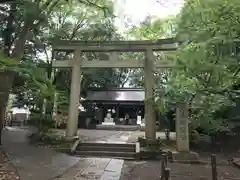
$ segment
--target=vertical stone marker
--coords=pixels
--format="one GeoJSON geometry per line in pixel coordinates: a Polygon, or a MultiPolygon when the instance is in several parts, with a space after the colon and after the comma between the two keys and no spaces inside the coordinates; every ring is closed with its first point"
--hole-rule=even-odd
{"type": "Polygon", "coordinates": [[[188,122],[189,124],[188,115],[188,108],[187,103],[181,103],[183,104],[178,104],[176,112],[176,138],[177,150],[180,152],[188,152],[189,150],[189,133],[188,122]]]}
{"type": "Polygon", "coordinates": [[[72,73],[71,84],[70,101],[68,119],[67,123],[66,138],[68,138],[70,139],[77,135],[78,119],[78,109],[80,98],[80,94],[81,76],[81,62],[82,58],[80,57],[81,53],[81,51],[79,50],[75,50],[74,53],[74,58],[72,64],[73,62],[72,73]]]}

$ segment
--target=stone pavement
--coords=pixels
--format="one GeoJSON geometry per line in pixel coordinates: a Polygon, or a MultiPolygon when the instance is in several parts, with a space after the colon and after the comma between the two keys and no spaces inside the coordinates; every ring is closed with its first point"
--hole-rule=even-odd
{"type": "MultiPolygon", "coordinates": [[[[47,148],[40,147],[36,147],[28,144],[27,136],[32,132],[26,128],[25,129],[19,128],[10,128],[8,131],[4,130],[3,135],[3,148],[11,162],[17,169],[20,176],[21,180],[66,180],[92,180],[96,179],[101,180],[119,180],[123,163],[123,160],[112,159],[108,158],[80,158],[66,155],[47,148]]],[[[88,141],[125,143],[130,135],[131,137],[131,132],[122,132],[114,131],[110,132],[102,131],[97,131],[81,130],[80,133],[83,133],[88,141]]]]}
{"type": "Polygon", "coordinates": [[[123,165],[123,160],[114,159],[106,158],[84,158],[80,160],[78,164],[73,167],[67,172],[62,176],[58,178],[53,179],[55,180],[119,180],[121,174],[121,170],[123,165]]]}
{"type": "MultiPolygon", "coordinates": [[[[82,158],[77,165],[76,165],[72,168],[66,173],[62,176],[58,178],[54,179],[55,180],[119,180],[124,160],[107,158],[82,158]]],[[[121,131],[95,130],[86,130],[80,129],[78,133],[83,141],[91,142],[106,143],[126,143],[128,139],[132,134],[132,132],[121,131]]],[[[61,131],[59,131],[59,133],[64,133],[61,131]]]]}
{"type": "Polygon", "coordinates": [[[25,129],[16,128],[12,128],[8,130],[3,132],[3,148],[11,162],[17,169],[20,176],[21,180],[47,180],[62,174],[71,167],[78,163],[81,158],[74,157],[59,153],[49,149],[41,147],[37,147],[29,145],[27,140],[27,136],[30,132],[29,130],[25,129]]]}

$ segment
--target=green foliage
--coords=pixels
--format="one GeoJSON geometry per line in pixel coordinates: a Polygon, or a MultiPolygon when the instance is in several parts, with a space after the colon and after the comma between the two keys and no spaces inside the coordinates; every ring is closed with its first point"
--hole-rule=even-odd
{"type": "Polygon", "coordinates": [[[0,53],[0,70],[9,70],[7,71],[11,70],[15,70],[16,68],[19,64],[19,62],[13,59],[6,56],[1,52],[0,53]]]}
{"type": "Polygon", "coordinates": [[[41,145],[45,145],[58,146],[64,143],[64,137],[60,136],[59,136],[50,131],[46,132],[42,132],[34,133],[29,136],[30,143],[41,145]]]}
{"type": "Polygon", "coordinates": [[[40,112],[32,112],[30,117],[29,124],[34,126],[38,128],[39,132],[47,132],[52,128],[54,127],[54,121],[50,120],[52,119],[48,119],[44,117],[43,118],[42,112],[38,111],[40,112]]]}
{"type": "Polygon", "coordinates": [[[160,138],[159,138],[154,141],[151,141],[146,139],[142,137],[138,137],[138,142],[139,142],[141,147],[146,147],[151,149],[152,150],[160,150],[161,146],[162,148],[163,142],[160,138]]]}
{"type": "Polygon", "coordinates": [[[178,53],[178,56],[176,62],[185,67],[184,71],[180,71],[172,74],[170,79],[175,79],[174,84],[181,83],[181,86],[177,86],[178,90],[169,95],[175,97],[180,100],[178,96],[183,97],[180,92],[188,90],[186,100],[189,100],[191,111],[191,124],[193,128],[201,127],[209,131],[230,130],[228,123],[224,118],[218,115],[218,111],[221,111],[222,108],[234,106],[234,99],[238,98],[238,93],[233,90],[233,85],[239,82],[239,57],[238,55],[239,51],[237,47],[240,32],[238,20],[240,16],[239,12],[240,8],[240,2],[233,0],[229,0],[225,1],[221,0],[205,1],[195,1],[189,0],[186,3],[182,11],[179,26],[179,32],[178,36],[187,38],[187,39],[192,42],[182,46],[178,53]],[[185,79],[176,82],[180,77],[185,79]]]}
{"type": "MultiPolygon", "coordinates": [[[[185,102],[189,103],[190,113],[190,125],[193,130],[198,127],[204,128],[206,132],[212,132],[230,130],[234,127],[239,125],[236,120],[234,122],[229,120],[229,115],[220,112],[235,108],[238,97],[239,99],[240,75],[239,41],[240,29],[239,25],[240,13],[240,1],[234,0],[205,0],[199,1],[191,0],[187,0],[180,14],[179,18],[171,18],[165,21],[149,17],[138,27],[134,27],[128,34],[130,38],[147,39],[156,39],[166,37],[171,37],[176,35],[181,40],[187,41],[182,44],[177,52],[170,52],[157,54],[158,59],[172,61],[183,68],[164,70],[155,74],[156,82],[156,87],[162,90],[156,93],[157,99],[157,106],[163,114],[167,112],[179,102],[185,102]]],[[[143,73],[140,71],[135,71],[135,82],[142,85],[142,80],[143,73]]]]}
{"type": "Polygon", "coordinates": [[[138,26],[140,27],[135,27],[131,28],[129,32],[127,32],[126,36],[131,38],[143,40],[147,40],[152,39],[152,40],[164,38],[169,37],[174,37],[176,32],[177,24],[177,18],[175,17],[168,17],[167,19],[163,19],[163,20],[156,17],[153,17],[149,16],[138,26]]]}

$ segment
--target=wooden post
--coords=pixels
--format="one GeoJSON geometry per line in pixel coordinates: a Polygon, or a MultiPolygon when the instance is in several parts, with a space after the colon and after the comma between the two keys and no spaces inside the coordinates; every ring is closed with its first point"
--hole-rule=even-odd
{"type": "Polygon", "coordinates": [[[69,112],[68,117],[66,134],[66,138],[70,139],[75,138],[73,137],[77,135],[78,117],[78,109],[80,98],[80,94],[81,76],[81,63],[80,50],[75,49],[74,56],[72,71],[71,87],[70,98],[69,112]]]}
{"type": "Polygon", "coordinates": [[[164,159],[162,159],[161,164],[161,178],[159,179],[164,180],[165,176],[165,171],[166,165],[164,159]]]}
{"type": "Polygon", "coordinates": [[[211,160],[212,172],[212,180],[217,180],[218,179],[217,176],[217,170],[216,159],[216,155],[212,154],[211,156],[211,160]]]}
{"type": "Polygon", "coordinates": [[[176,113],[176,138],[177,150],[180,152],[188,152],[189,150],[189,139],[188,118],[188,107],[186,103],[182,104],[178,104],[177,110],[176,113]]]}
{"type": "Polygon", "coordinates": [[[145,135],[146,139],[151,140],[156,140],[156,123],[154,105],[154,74],[153,63],[155,59],[154,56],[153,51],[150,49],[149,48],[146,52],[145,65],[144,69],[145,73],[145,118],[145,135]]]}
{"type": "Polygon", "coordinates": [[[168,161],[168,155],[166,154],[164,154],[164,160],[167,167],[168,161]]]}
{"type": "Polygon", "coordinates": [[[163,154],[162,156],[161,167],[161,180],[166,180],[164,179],[165,177],[165,170],[167,166],[168,162],[168,158],[167,154],[163,154]]]}
{"type": "Polygon", "coordinates": [[[165,172],[164,173],[165,175],[164,180],[170,180],[170,170],[171,172],[170,168],[165,168],[165,172]]]}

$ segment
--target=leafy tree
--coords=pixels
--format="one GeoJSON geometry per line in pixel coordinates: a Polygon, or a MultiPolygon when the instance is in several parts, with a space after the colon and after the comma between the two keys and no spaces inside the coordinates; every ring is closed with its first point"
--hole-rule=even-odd
{"type": "Polygon", "coordinates": [[[153,40],[158,39],[171,37],[175,37],[177,32],[177,18],[173,16],[171,16],[165,19],[160,19],[157,17],[152,16],[148,16],[143,22],[141,22],[139,26],[136,26],[132,28],[127,32],[127,36],[134,39],[143,40],[153,40]]]}
{"type": "MultiPolygon", "coordinates": [[[[239,13],[240,3],[235,0],[215,0],[211,1],[203,0],[201,1],[187,0],[180,14],[179,18],[170,18],[170,20],[161,20],[148,17],[139,27],[135,27],[128,32],[128,37],[135,39],[157,39],[167,37],[171,37],[177,35],[180,41],[185,41],[177,52],[172,52],[157,54],[159,60],[166,59],[174,62],[184,68],[179,69],[163,70],[156,73],[156,86],[161,89],[158,100],[158,105],[162,112],[167,111],[177,103],[185,101],[189,103],[190,109],[190,113],[191,127],[195,128],[199,127],[203,128],[207,131],[229,130],[239,123],[229,121],[230,117],[230,113],[229,109],[233,109],[238,104],[239,88],[239,33],[239,13]],[[223,111],[229,115],[219,112],[223,111]]],[[[141,71],[135,71],[135,77],[131,83],[141,85],[143,81],[143,75],[141,71]]]]}
{"type": "Polygon", "coordinates": [[[234,0],[230,0],[224,1],[220,0],[208,1],[197,1],[187,0],[181,14],[181,18],[179,24],[178,37],[189,41],[188,43],[183,45],[179,51],[176,58],[177,63],[184,66],[184,69],[177,72],[173,72],[169,78],[169,86],[167,86],[169,97],[172,101],[181,101],[185,99],[189,101],[191,110],[191,124],[195,127],[202,127],[208,131],[211,130],[216,131],[230,129],[233,125],[217,113],[223,108],[227,108],[234,106],[236,98],[239,94],[235,87],[239,85],[239,52],[238,48],[239,36],[239,22],[238,24],[240,3],[234,0]]]}
{"type": "MultiPolygon", "coordinates": [[[[57,24],[54,18],[58,18],[62,21],[59,9],[64,13],[66,13],[65,20],[67,19],[71,9],[75,4],[76,6],[75,11],[70,14],[78,20],[80,15],[83,15],[83,12],[88,12],[90,7],[92,10],[92,14],[87,14],[95,18],[95,24],[100,24],[105,21],[106,24],[108,18],[104,16],[110,16],[112,10],[111,1],[105,0],[99,0],[95,2],[87,0],[79,0],[66,2],[65,0],[58,1],[60,0],[23,1],[17,0],[13,3],[1,6],[4,11],[1,15],[2,22],[0,26],[0,44],[3,50],[4,56],[0,61],[5,63],[12,59],[19,61],[18,65],[22,65],[25,64],[26,59],[31,59],[30,65],[33,73],[32,78],[23,79],[22,88],[31,88],[31,94],[37,97],[37,93],[43,94],[41,97],[49,98],[49,93],[53,87],[50,83],[51,81],[50,77],[51,71],[51,57],[49,56],[47,60],[47,64],[43,66],[47,68],[47,76],[49,80],[46,79],[46,69],[41,69],[38,65],[34,67],[34,64],[38,63],[41,58],[39,55],[44,52],[46,56],[50,52],[48,41],[55,38],[70,38],[78,32],[80,21],[69,23],[64,24],[65,32],[51,32],[51,24],[57,24]],[[68,34],[70,25],[73,29],[72,34],[68,34]],[[30,79],[35,81],[30,84],[30,79]],[[104,15],[98,16],[100,12],[104,15]],[[82,14],[77,12],[81,10],[82,14]]],[[[5,105],[7,100],[9,90],[10,90],[13,84],[14,75],[10,73],[13,69],[9,68],[7,72],[1,62],[0,72],[0,83],[5,85],[0,87],[0,117],[1,117],[0,121],[3,122],[5,105]]],[[[81,25],[87,30],[84,23],[86,22],[89,16],[80,20],[84,21],[81,25]]],[[[82,36],[78,33],[78,39],[82,36]]],[[[61,30],[61,28],[54,28],[57,30],[61,30]]],[[[91,29],[89,25],[87,29],[91,29]]],[[[94,25],[92,20],[92,26],[94,25]]]]}

